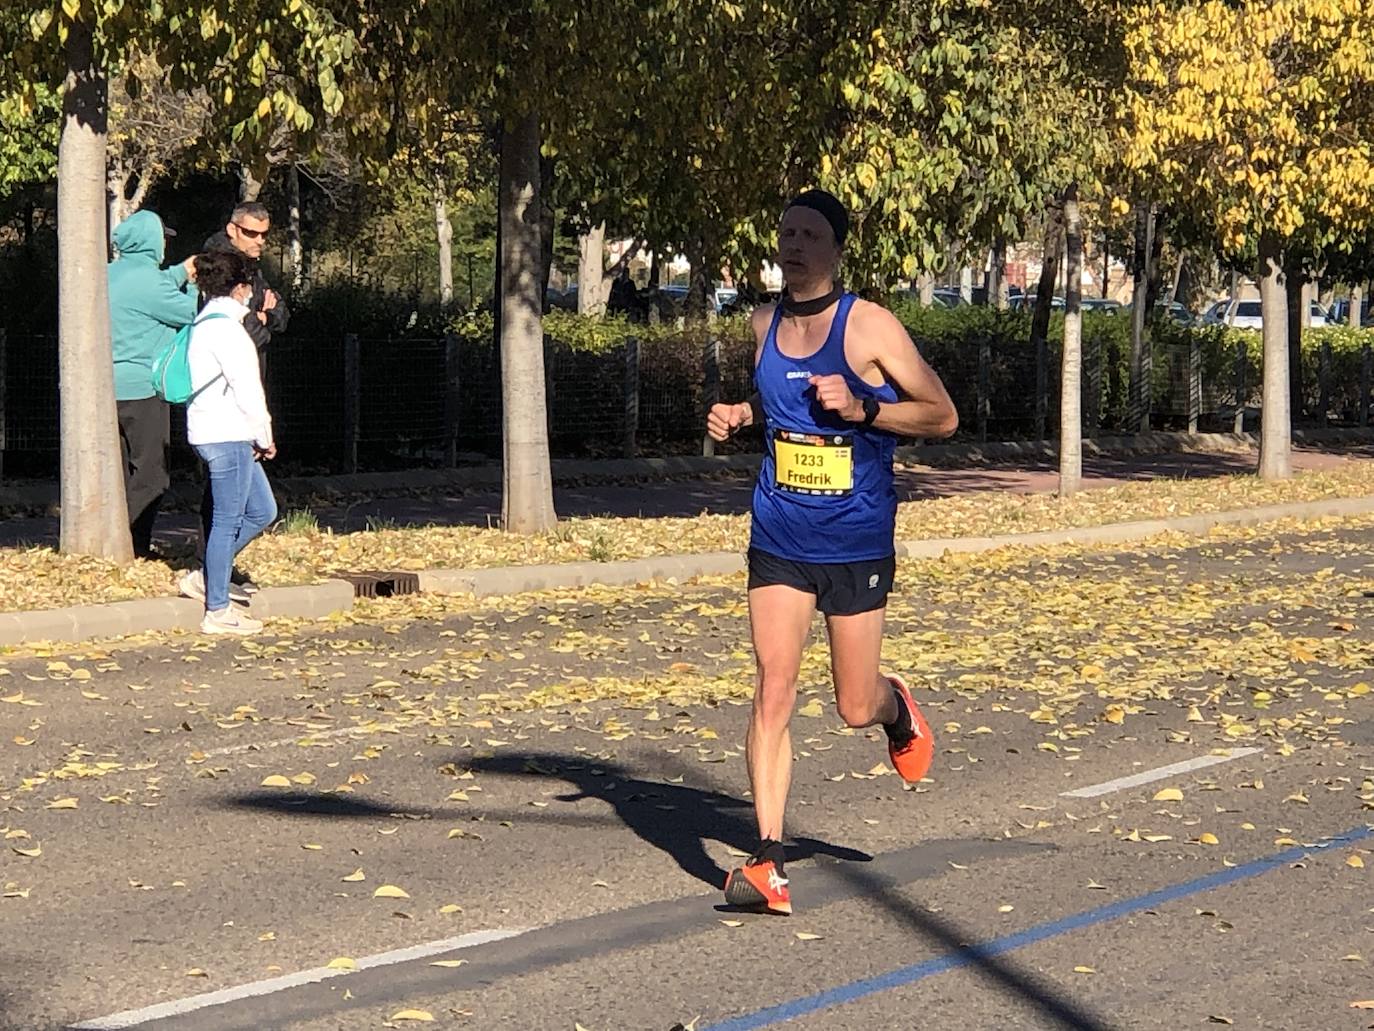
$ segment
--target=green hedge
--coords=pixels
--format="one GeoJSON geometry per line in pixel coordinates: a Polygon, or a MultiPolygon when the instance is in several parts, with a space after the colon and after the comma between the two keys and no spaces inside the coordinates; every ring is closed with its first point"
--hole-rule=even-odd
{"type": "MultiPolygon", "coordinates": [[[[961,437],[976,435],[980,349],[987,359],[988,407],[987,432],[991,438],[1028,436],[1036,429],[1036,357],[1030,343],[1031,313],[972,307],[926,309],[908,301],[892,307],[932,366],[941,374],[961,414],[961,437]]],[[[1152,426],[1180,426],[1186,422],[1189,354],[1195,345],[1202,383],[1202,425],[1229,429],[1237,400],[1237,355],[1243,351],[1246,361],[1241,405],[1256,408],[1260,398],[1262,345],[1258,332],[1215,326],[1184,326],[1162,319],[1152,329],[1152,426]]],[[[545,318],[546,334],[570,350],[604,353],[620,350],[627,338],[636,338],[644,349],[699,349],[706,339],[719,339],[732,365],[753,348],[747,316],[683,330],[670,322],[650,327],[616,318],[592,319],[555,311],[545,318]]],[[[1322,397],[1322,365],[1326,363],[1330,418],[1340,421],[1358,418],[1360,377],[1364,351],[1374,345],[1374,329],[1331,328],[1306,330],[1303,337],[1303,393],[1306,411],[1316,414],[1322,397]]],[[[1084,313],[1083,326],[1085,419],[1096,379],[1099,427],[1105,432],[1126,429],[1130,356],[1130,319],[1122,315],[1084,313]]],[[[1057,431],[1062,312],[1055,312],[1050,323],[1045,372],[1045,431],[1053,436],[1057,431]]],[[[490,341],[490,315],[459,319],[453,328],[467,339],[490,341]]]]}

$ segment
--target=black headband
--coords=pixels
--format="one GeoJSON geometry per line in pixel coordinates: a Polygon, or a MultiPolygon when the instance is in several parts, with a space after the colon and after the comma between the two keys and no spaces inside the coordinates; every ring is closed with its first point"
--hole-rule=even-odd
{"type": "Polygon", "coordinates": [[[788,209],[795,207],[804,207],[815,211],[825,218],[832,229],[837,245],[844,246],[849,226],[849,217],[843,205],[835,196],[825,190],[814,189],[803,192],[788,204],[788,209]]]}

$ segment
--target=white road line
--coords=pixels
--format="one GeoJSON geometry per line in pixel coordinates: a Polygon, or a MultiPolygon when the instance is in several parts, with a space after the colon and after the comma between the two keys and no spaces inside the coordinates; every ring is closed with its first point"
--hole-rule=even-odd
{"type": "MultiPolygon", "coordinates": [[[[194,996],[99,1018],[70,1026],[70,1031],[113,1031],[135,1027],[148,1022],[179,1016],[209,1007],[222,1005],[318,982],[352,972],[325,967],[321,967],[194,996]]],[[[356,959],[357,970],[377,968],[495,942],[525,933],[529,929],[497,929],[470,933],[459,936],[356,959]]]]}
{"type": "Polygon", "coordinates": [[[1089,798],[1108,794],[1223,763],[1261,752],[1261,748],[1251,747],[1227,750],[1226,754],[1202,756],[1115,779],[1098,784],[1061,793],[1061,797],[1076,798],[1089,798]]]}
{"type": "Polygon", "coordinates": [[[225,756],[275,748],[297,743],[303,740],[326,740],[343,736],[377,733],[398,733],[402,728],[400,724],[390,723],[360,726],[354,726],[314,732],[302,727],[303,732],[292,737],[276,739],[263,742],[253,742],[204,751],[206,757],[225,756]]]}

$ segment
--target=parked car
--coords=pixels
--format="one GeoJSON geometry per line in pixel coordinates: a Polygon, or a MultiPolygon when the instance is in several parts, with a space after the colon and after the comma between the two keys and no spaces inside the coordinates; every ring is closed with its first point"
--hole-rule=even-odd
{"type": "Polygon", "coordinates": [[[1213,302],[1202,314],[1197,321],[1201,323],[1210,325],[1222,323],[1227,309],[1230,303],[1230,299],[1223,299],[1213,302]]]}
{"type": "MultiPolygon", "coordinates": [[[[1348,324],[1350,309],[1350,301],[1346,299],[1339,299],[1334,302],[1328,314],[1328,324],[1343,325],[1348,324]]],[[[1366,327],[1374,326],[1374,308],[1369,299],[1364,298],[1361,305],[1361,326],[1366,327]]]]}
{"type": "Polygon", "coordinates": [[[1157,309],[1174,321],[1184,325],[1190,325],[1195,321],[1192,313],[1183,303],[1176,301],[1167,304],[1161,301],[1156,304],[1157,309]]]}
{"type": "Polygon", "coordinates": [[[1081,303],[1082,311],[1113,316],[1124,314],[1128,309],[1118,301],[1104,298],[1082,298],[1081,303]]]}
{"type": "MultiPolygon", "coordinates": [[[[1026,293],[1017,297],[1011,298],[1009,303],[1012,310],[1034,310],[1036,303],[1036,293],[1026,293]]],[[[1051,300],[1051,309],[1061,311],[1065,309],[1066,303],[1064,297],[1055,295],[1051,300]]]]}
{"type": "MultiPolygon", "coordinates": [[[[1209,308],[1200,321],[1209,324],[1225,324],[1238,328],[1258,330],[1262,328],[1261,305],[1260,300],[1242,300],[1234,303],[1233,308],[1231,299],[1223,299],[1216,302],[1209,308]]],[[[1331,324],[1326,310],[1317,302],[1313,301],[1310,306],[1309,325],[1314,328],[1323,328],[1331,324]]]]}

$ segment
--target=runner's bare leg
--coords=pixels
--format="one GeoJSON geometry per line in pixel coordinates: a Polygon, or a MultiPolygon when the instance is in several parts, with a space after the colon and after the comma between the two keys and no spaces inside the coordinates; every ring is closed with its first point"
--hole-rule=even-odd
{"type": "Polygon", "coordinates": [[[784,585],[770,585],[749,590],[750,619],[757,666],[755,697],[746,745],[746,754],[760,839],[782,840],[782,827],[793,762],[789,725],[796,698],[800,665],[815,609],[815,595],[784,585]]]}
{"type": "Polygon", "coordinates": [[[831,653],[832,672],[838,714],[850,727],[859,728],[894,722],[898,718],[899,709],[891,684],[879,671],[885,619],[885,608],[853,615],[826,617],[831,653]]]}

